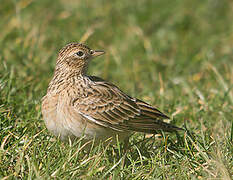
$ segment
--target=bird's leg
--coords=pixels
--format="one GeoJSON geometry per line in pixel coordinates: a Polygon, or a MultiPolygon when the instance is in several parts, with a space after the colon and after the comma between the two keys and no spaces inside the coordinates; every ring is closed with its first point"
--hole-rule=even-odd
{"type": "Polygon", "coordinates": [[[124,168],[126,159],[126,156],[129,149],[129,137],[131,136],[127,136],[124,140],[123,145],[123,157],[124,155],[122,162],[122,168],[124,168]]]}

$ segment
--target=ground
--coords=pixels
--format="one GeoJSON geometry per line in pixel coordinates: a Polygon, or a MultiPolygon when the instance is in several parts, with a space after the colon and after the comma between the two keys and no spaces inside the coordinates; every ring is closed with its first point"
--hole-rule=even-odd
{"type": "Polygon", "coordinates": [[[0,167],[0,178],[7,179],[48,179],[52,178],[63,179],[193,179],[233,179],[233,115],[233,25],[232,21],[233,13],[233,2],[228,0],[189,1],[181,0],[153,0],[116,1],[102,0],[98,1],[84,0],[76,1],[66,0],[50,1],[42,0],[38,1],[32,0],[11,1],[3,0],[0,7],[1,20],[0,25],[0,167]],[[73,143],[60,141],[47,131],[41,115],[41,99],[46,92],[47,86],[52,76],[58,50],[70,42],[83,42],[92,48],[106,51],[105,55],[92,61],[88,74],[99,76],[114,83],[130,95],[152,104],[171,117],[171,123],[181,127],[185,126],[188,131],[179,133],[180,137],[170,133],[162,133],[150,138],[146,135],[138,133],[131,136],[129,151],[124,155],[121,143],[114,147],[100,145],[92,148],[90,152],[86,152],[81,146],[81,140],[73,143]]]}

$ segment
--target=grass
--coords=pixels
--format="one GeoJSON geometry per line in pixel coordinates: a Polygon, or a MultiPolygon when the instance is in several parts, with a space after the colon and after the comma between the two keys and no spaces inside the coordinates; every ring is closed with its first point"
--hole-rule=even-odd
{"type": "Polygon", "coordinates": [[[109,1],[105,0],[95,1],[78,1],[64,0],[54,1],[13,0],[2,2],[0,8],[1,19],[0,24],[1,33],[0,38],[0,168],[0,178],[5,179],[154,179],[233,179],[233,124],[232,120],[233,104],[233,26],[232,22],[233,10],[233,3],[227,0],[191,1],[180,0],[174,1],[165,0],[149,1],[144,0],[126,1],[109,1]],[[81,41],[96,49],[102,49],[107,52],[105,56],[97,59],[91,63],[89,73],[99,76],[116,84],[127,93],[146,101],[156,106],[171,117],[174,124],[181,127],[185,124],[191,133],[180,133],[180,143],[174,134],[165,134],[149,138],[140,143],[145,138],[143,134],[137,133],[130,138],[130,150],[126,155],[125,167],[121,165],[124,158],[121,145],[114,147],[100,145],[94,148],[88,153],[84,151],[81,142],[69,143],[61,142],[48,132],[42,119],[40,107],[42,98],[52,75],[58,50],[68,43],[81,41]]]}

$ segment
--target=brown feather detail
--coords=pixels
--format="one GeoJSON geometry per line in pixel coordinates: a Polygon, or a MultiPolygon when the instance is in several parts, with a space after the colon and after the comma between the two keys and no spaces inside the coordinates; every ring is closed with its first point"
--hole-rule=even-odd
{"type": "Polygon", "coordinates": [[[118,108],[117,109],[124,113],[125,114],[127,114],[125,116],[129,118],[133,118],[138,114],[134,114],[136,113],[127,107],[129,106],[125,106],[124,104],[120,104],[122,105],[118,108]]]}
{"type": "MultiPolygon", "coordinates": [[[[115,124],[114,119],[112,119],[112,117],[105,111],[100,114],[105,118],[106,121],[111,123],[115,124]]],[[[95,118],[95,113],[94,116],[95,118]]]]}
{"type": "Polygon", "coordinates": [[[112,122],[110,123],[114,125],[115,124],[117,124],[121,123],[125,120],[123,119],[119,116],[113,112],[111,111],[106,111],[103,113],[102,114],[106,119],[107,117],[108,122],[112,122]]]}
{"type": "Polygon", "coordinates": [[[97,106],[97,108],[95,112],[101,113],[104,112],[105,107],[103,106],[97,106]]]}
{"type": "Polygon", "coordinates": [[[107,114],[111,116],[115,123],[123,122],[124,119],[113,111],[106,111],[107,114]]]}
{"type": "Polygon", "coordinates": [[[119,126],[116,125],[118,124],[114,124],[110,121],[108,121],[110,120],[105,118],[107,117],[102,114],[98,113],[99,114],[95,114],[95,117],[98,119],[94,119],[97,121],[99,125],[103,125],[104,127],[108,127],[114,130],[119,131],[123,131],[124,129],[119,127],[119,126]]]}
{"type": "Polygon", "coordinates": [[[140,114],[140,110],[138,109],[136,109],[131,106],[126,102],[123,101],[121,105],[120,106],[123,110],[124,108],[124,112],[125,111],[131,115],[131,114],[138,115],[140,114]]]}
{"type": "Polygon", "coordinates": [[[91,117],[95,117],[95,118],[98,122],[99,120],[103,121],[107,123],[110,123],[108,121],[108,117],[106,116],[102,113],[96,112],[98,113],[92,114],[91,113],[91,117]]]}
{"type": "Polygon", "coordinates": [[[169,118],[165,115],[161,113],[154,112],[150,111],[141,110],[141,114],[146,117],[154,118],[155,119],[159,118],[160,119],[164,119],[164,118],[168,119],[169,118]]]}
{"type": "MultiPolygon", "coordinates": [[[[119,116],[121,116],[119,117],[123,120],[129,120],[130,116],[128,115],[130,114],[128,114],[122,110],[119,110],[122,108],[118,107],[115,107],[113,110],[113,112],[119,116]]],[[[130,117],[132,118],[134,118],[134,114],[133,116],[130,117]]]]}
{"type": "MultiPolygon", "coordinates": [[[[174,126],[164,122],[161,120],[168,117],[161,112],[157,109],[142,101],[137,99],[132,98],[121,91],[115,86],[110,83],[103,81],[101,81],[99,77],[98,81],[90,82],[85,90],[88,96],[80,96],[83,98],[76,98],[76,102],[74,104],[75,108],[81,113],[89,116],[97,121],[100,121],[109,127],[116,130],[129,130],[142,132],[149,133],[153,132],[154,133],[158,130],[171,131],[175,131],[181,129],[174,126]]],[[[86,81],[88,82],[88,78],[86,81]]]]}
{"type": "Polygon", "coordinates": [[[158,118],[157,117],[165,118],[169,119],[170,118],[157,109],[146,103],[142,101],[137,99],[136,104],[137,102],[137,104],[140,108],[141,109],[143,114],[146,114],[150,117],[158,118]]]}
{"type": "Polygon", "coordinates": [[[180,130],[184,130],[182,129],[167,123],[160,121],[162,122],[157,123],[141,122],[136,123],[138,122],[132,121],[134,122],[128,122],[123,124],[119,124],[120,127],[125,129],[138,132],[151,133],[159,133],[156,131],[161,130],[168,132],[172,132],[180,130]]]}

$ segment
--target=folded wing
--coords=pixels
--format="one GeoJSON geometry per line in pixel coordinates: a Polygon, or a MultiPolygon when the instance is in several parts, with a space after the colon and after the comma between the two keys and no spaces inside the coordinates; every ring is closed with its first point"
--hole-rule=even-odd
{"type": "Polygon", "coordinates": [[[106,127],[111,128],[117,131],[131,130],[134,131],[148,133],[156,133],[157,130],[174,131],[180,130],[182,129],[162,121],[164,120],[169,118],[157,109],[146,103],[140,100],[131,97],[127,95],[120,90],[114,85],[103,80],[99,78],[92,76],[91,78],[92,84],[85,90],[83,95],[75,98],[72,103],[76,111],[89,120],[102,126],[106,127]]]}

